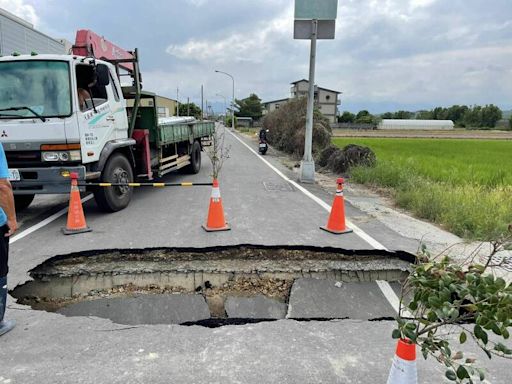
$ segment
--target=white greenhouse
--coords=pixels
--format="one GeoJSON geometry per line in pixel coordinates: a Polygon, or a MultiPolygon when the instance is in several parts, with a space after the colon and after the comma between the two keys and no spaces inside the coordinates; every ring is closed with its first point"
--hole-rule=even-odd
{"type": "Polygon", "coordinates": [[[454,128],[454,124],[452,120],[426,120],[404,119],[384,119],[378,124],[377,129],[388,130],[450,130],[454,128]]]}

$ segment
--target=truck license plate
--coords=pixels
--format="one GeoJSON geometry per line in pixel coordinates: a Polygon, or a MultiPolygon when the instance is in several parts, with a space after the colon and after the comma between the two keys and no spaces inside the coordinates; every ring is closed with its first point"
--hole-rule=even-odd
{"type": "Polygon", "coordinates": [[[20,181],[20,173],[18,169],[9,169],[9,181],[20,181]]]}

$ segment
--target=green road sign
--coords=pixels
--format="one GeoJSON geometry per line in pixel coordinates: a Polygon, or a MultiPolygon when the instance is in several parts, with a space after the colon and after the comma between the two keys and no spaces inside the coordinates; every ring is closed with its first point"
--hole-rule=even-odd
{"type": "Polygon", "coordinates": [[[337,16],[337,4],[338,0],[295,0],[295,19],[302,20],[310,20],[314,19],[321,20],[335,20],[337,16]]]}

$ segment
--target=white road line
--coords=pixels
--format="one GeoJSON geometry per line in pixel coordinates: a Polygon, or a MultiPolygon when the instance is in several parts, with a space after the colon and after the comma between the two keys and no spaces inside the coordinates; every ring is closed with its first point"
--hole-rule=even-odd
{"type": "MultiPolygon", "coordinates": [[[[11,237],[9,243],[11,244],[27,236],[41,228],[49,224],[68,212],[68,206],[38,223],[21,232],[18,234],[11,237]]],[[[84,203],[89,200],[93,198],[93,195],[89,195],[81,199],[82,203],[84,203]]]]}
{"type": "MultiPolygon", "coordinates": [[[[400,300],[388,282],[383,280],[377,280],[376,282],[379,287],[386,298],[390,304],[397,313],[399,312],[400,302],[400,300]]],[[[407,317],[412,317],[409,311],[405,310],[402,310],[402,316],[407,317]]]]}
{"type": "MultiPolygon", "coordinates": [[[[251,147],[230,131],[226,129],[231,135],[241,143],[282,178],[291,184],[325,209],[330,212],[331,208],[329,205],[296,182],[290,179],[255,151],[251,147]]],[[[378,286],[387,300],[395,311],[398,313],[399,309],[399,299],[387,281],[376,281],[378,286]]],[[[383,245],[354,224],[350,220],[346,220],[347,226],[354,230],[352,231],[375,249],[383,250],[387,251],[388,249],[383,245]]],[[[410,314],[406,311],[402,311],[402,316],[410,316],[410,314]]]]}
{"type": "MultiPolygon", "coordinates": [[[[292,184],[296,188],[302,192],[308,197],[317,203],[326,210],[330,213],[331,206],[318,197],[296,182],[290,179],[270,163],[261,156],[248,145],[228,129],[225,130],[241,143],[262,161],[281,177],[286,181],[292,184]]],[[[352,231],[375,249],[383,250],[387,250],[387,248],[375,239],[373,238],[349,220],[346,220],[347,226],[354,230],[352,231]]]]}

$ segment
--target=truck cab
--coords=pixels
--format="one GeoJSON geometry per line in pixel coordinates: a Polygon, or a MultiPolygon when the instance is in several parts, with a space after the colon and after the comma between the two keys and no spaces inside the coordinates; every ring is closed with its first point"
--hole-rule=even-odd
{"type": "Polygon", "coordinates": [[[67,55],[20,55],[0,57],[0,139],[5,150],[18,209],[28,206],[36,193],[61,193],[69,191],[69,172],[78,172],[80,180],[91,180],[99,177],[100,159],[109,155],[113,148],[128,147],[136,142],[128,136],[128,118],[126,112],[126,104],[114,66],[107,62],[90,58],[67,55]]]}
{"type": "Polygon", "coordinates": [[[111,213],[125,208],[131,200],[134,179],[149,180],[177,170],[193,173],[200,172],[202,145],[207,145],[215,128],[213,122],[198,121],[194,118],[180,119],[171,118],[159,119],[156,111],[155,94],[142,90],[142,79],[139,69],[138,50],[126,51],[89,30],[78,30],[71,55],[13,55],[0,58],[0,139],[7,157],[17,210],[25,209],[37,194],[69,193],[70,184],[70,172],[78,173],[80,190],[91,190],[100,209],[111,213]],[[128,76],[130,84],[120,84],[121,76],[128,76]],[[149,102],[141,106],[142,98],[149,102]]]}

